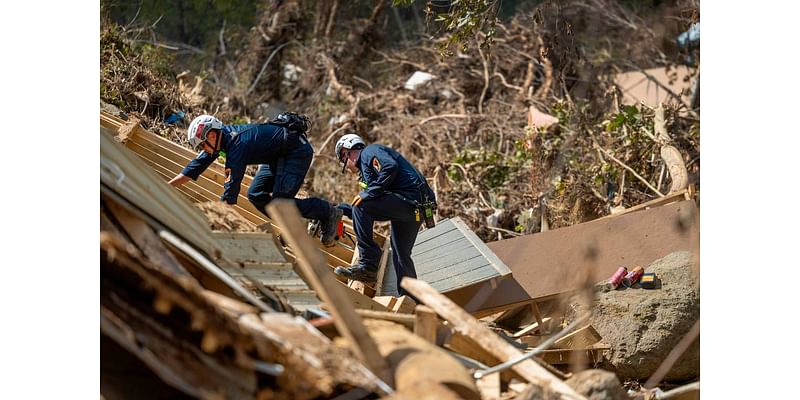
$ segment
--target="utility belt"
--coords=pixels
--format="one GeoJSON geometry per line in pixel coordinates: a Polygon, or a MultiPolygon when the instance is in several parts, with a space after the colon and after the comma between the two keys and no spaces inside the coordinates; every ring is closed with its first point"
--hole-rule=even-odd
{"type": "Polygon", "coordinates": [[[427,195],[423,194],[421,189],[420,191],[420,197],[422,202],[412,199],[407,198],[399,193],[393,192],[387,192],[398,198],[410,205],[414,208],[415,218],[417,222],[423,221],[427,229],[431,229],[435,226],[434,213],[437,208],[436,202],[429,199],[427,195]]]}

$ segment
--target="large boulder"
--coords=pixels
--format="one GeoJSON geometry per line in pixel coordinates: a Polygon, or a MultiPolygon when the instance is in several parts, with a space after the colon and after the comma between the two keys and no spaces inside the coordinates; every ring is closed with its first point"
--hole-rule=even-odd
{"type": "MultiPolygon", "coordinates": [[[[657,289],[642,289],[635,285],[630,288],[624,288],[598,293],[593,305],[592,325],[611,348],[609,359],[610,367],[622,380],[644,380],[651,376],[671,351],[700,317],[700,304],[699,281],[696,265],[689,252],[682,251],[669,254],[645,267],[645,272],[654,272],[660,281],[657,289]]],[[[699,374],[699,340],[696,340],[673,366],[664,380],[681,381],[697,378],[699,374]]],[[[576,300],[572,305],[577,311],[581,311],[580,303],[576,300]]]]}
{"type": "Polygon", "coordinates": [[[629,397],[616,375],[610,372],[596,369],[590,369],[575,373],[572,377],[564,382],[589,400],[628,400],[629,397]]]}

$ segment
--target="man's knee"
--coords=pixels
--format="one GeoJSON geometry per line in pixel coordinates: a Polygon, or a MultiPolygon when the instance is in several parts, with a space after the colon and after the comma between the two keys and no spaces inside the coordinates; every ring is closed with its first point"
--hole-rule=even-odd
{"type": "Polygon", "coordinates": [[[256,204],[262,203],[265,204],[269,203],[273,197],[269,193],[261,191],[255,191],[251,189],[248,191],[247,196],[251,203],[256,204]]]}

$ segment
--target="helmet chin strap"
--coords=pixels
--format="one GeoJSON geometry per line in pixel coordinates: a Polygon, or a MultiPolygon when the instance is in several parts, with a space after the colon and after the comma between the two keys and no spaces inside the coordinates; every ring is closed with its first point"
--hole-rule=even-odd
{"type": "MultiPolygon", "coordinates": [[[[221,131],[217,131],[216,135],[216,139],[215,142],[212,147],[213,153],[217,153],[220,149],[219,148],[221,140],[221,131]]],[[[208,142],[208,140],[205,141],[208,142]]]]}
{"type": "Polygon", "coordinates": [[[344,173],[347,165],[347,162],[350,156],[350,149],[345,149],[346,151],[343,161],[342,169],[341,173],[344,173]]]}

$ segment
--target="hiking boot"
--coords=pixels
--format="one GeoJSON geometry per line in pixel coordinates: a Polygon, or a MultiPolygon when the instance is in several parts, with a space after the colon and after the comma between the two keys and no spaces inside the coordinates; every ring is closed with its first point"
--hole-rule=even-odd
{"type": "Polygon", "coordinates": [[[337,207],[331,207],[331,210],[327,219],[321,221],[321,241],[324,247],[331,247],[335,245],[335,240],[337,231],[337,227],[342,218],[343,213],[342,210],[337,207]]]}
{"type": "Polygon", "coordinates": [[[372,284],[376,283],[377,279],[377,272],[368,269],[362,266],[356,265],[349,267],[342,267],[340,266],[335,268],[334,273],[341,276],[351,280],[360,281],[367,284],[372,284]]]}

